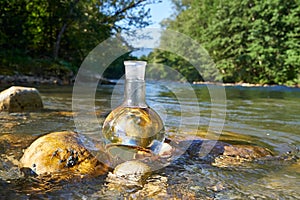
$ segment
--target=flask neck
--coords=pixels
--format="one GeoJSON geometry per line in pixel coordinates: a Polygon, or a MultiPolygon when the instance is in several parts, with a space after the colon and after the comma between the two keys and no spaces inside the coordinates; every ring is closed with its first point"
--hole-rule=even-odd
{"type": "Polygon", "coordinates": [[[139,107],[144,108],[148,107],[145,100],[145,81],[140,79],[141,80],[135,79],[126,79],[125,82],[125,89],[124,100],[123,105],[129,107],[139,107]]]}

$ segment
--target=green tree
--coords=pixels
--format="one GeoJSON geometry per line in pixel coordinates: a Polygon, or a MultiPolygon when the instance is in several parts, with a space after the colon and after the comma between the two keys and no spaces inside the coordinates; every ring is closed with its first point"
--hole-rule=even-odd
{"type": "Polygon", "coordinates": [[[89,52],[98,44],[109,37],[117,33],[134,28],[141,28],[149,25],[149,11],[145,7],[146,5],[159,2],[159,0],[152,0],[148,1],[142,0],[117,0],[113,1],[103,0],[2,0],[0,3],[0,55],[2,68],[6,67],[18,71],[26,71],[26,66],[34,66],[35,70],[42,68],[38,71],[45,71],[45,67],[54,69],[64,67],[78,66],[89,52]]]}
{"type": "MultiPolygon", "coordinates": [[[[300,50],[300,2],[296,0],[287,1],[281,0],[267,0],[263,1],[255,0],[243,0],[239,1],[219,0],[173,0],[178,15],[165,21],[164,26],[168,29],[176,30],[190,36],[205,47],[215,62],[225,82],[240,82],[278,84],[295,84],[300,82],[300,50]]],[[[180,68],[183,73],[185,68],[190,68],[190,65],[179,65],[175,61],[174,68],[180,68]]],[[[187,77],[190,70],[185,70],[187,77]]]]}

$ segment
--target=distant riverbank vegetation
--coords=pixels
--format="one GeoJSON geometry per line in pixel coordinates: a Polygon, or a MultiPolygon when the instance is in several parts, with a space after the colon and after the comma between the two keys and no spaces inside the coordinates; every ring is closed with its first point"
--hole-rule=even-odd
{"type": "MultiPolygon", "coordinates": [[[[174,14],[162,22],[163,28],[180,32],[199,42],[208,52],[220,73],[217,80],[229,83],[282,84],[291,86],[300,85],[300,0],[264,0],[242,0],[238,1],[226,0],[172,0],[174,8],[174,14]]],[[[149,11],[145,5],[159,2],[159,0],[146,1],[142,0],[117,0],[113,1],[97,0],[33,0],[29,1],[9,0],[1,0],[0,7],[0,74],[22,74],[38,76],[68,76],[75,75],[82,61],[93,48],[106,39],[119,33],[137,28],[145,28],[151,23],[149,11]]],[[[202,81],[211,73],[209,68],[200,75],[188,61],[172,53],[154,49],[151,53],[142,57],[150,63],[154,63],[166,65],[176,70],[189,81],[202,81]]],[[[123,73],[121,61],[126,58],[137,59],[128,53],[113,63],[113,67],[108,69],[105,75],[108,78],[119,78],[123,73]]],[[[154,65],[152,71],[160,71],[159,65],[154,65]]],[[[167,73],[160,72],[160,78],[167,78],[167,73]]]]}

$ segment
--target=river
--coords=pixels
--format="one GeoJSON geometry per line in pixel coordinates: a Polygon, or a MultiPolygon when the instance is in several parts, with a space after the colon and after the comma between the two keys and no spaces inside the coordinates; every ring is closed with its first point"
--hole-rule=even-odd
{"type": "MultiPolygon", "coordinates": [[[[244,143],[261,146],[271,149],[276,155],[285,156],[292,154],[299,156],[298,150],[300,146],[300,89],[281,86],[262,87],[225,86],[226,96],[220,97],[225,99],[226,104],[213,107],[210,92],[206,85],[192,85],[170,82],[149,82],[147,86],[147,103],[160,114],[165,124],[167,137],[183,139],[189,135],[205,137],[211,121],[222,121],[223,116],[212,117],[212,109],[226,113],[222,136],[216,135],[221,140],[233,143],[244,143]],[[186,94],[191,90],[195,95],[186,94]]],[[[299,161],[294,163],[285,163],[281,161],[273,161],[253,164],[241,167],[233,167],[221,168],[209,166],[203,166],[195,161],[184,166],[179,167],[177,171],[158,171],[156,175],[167,179],[167,188],[166,192],[169,196],[178,198],[191,195],[197,199],[207,197],[213,199],[296,199],[300,197],[299,187],[300,183],[300,168],[299,161]]],[[[97,128],[84,130],[80,129],[74,124],[72,112],[72,94],[73,88],[69,86],[43,86],[38,87],[44,103],[45,111],[40,113],[14,114],[0,113],[0,136],[5,134],[24,135],[32,135],[37,136],[49,132],[65,130],[74,130],[97,137],[99,133],[97,128]]],[[[105,182],[104,178],[86,180],[81,182],[48,183],[42,186],[33,181],[31,187],[21,187],[24,181],[16,172],[5,165],[5,160],[1,160],[0,171],[0,199],[12,198],[27,199],[33,198],[42,199],[122,199],[129,194],[105,191],[105,182]],[[16,187],[7,186],[13,183],[16,187]]],[[[117,84],[116,86],[110,85],[99,86],[95,95],[95,108],[97,115],[97,120],[89,122],[92,127],[100,127],[107,113],[122,101],[123,84],[117,84]]],[[[82,108],[86,107],[83,102],[82,108]]]]}

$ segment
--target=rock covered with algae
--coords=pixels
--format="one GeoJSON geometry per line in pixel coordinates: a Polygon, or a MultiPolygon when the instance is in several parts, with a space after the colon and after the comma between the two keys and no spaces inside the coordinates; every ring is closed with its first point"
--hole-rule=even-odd
{"type": "Polygon", "coordinates": [[[39,175],[44,173],[69,172],[74,172],[74,174],[100,175],[105,174],[109,170],[108,166],[100,162],[88,151],[83,144],[80,134],[74,132],[68,131],[64,131],[60,132],[55,132],[42,136],[37,139],[25,150],[23,155],[20,161],[20,165],[21,171],[26,171],[26,169],[30,169],[33,172],[39,175]]]}

